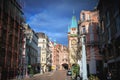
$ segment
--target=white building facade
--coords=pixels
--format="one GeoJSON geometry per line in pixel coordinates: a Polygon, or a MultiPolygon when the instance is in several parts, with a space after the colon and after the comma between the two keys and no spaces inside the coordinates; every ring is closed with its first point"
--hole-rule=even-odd
{"type": "Polygon", "coordinates": [[[48,57],[50,53],[49,46],[49,41],[48,36],[44,33],[37,33],[38,37],[38,48],[39,46],[41,50],[40,53],[40,67],[41,73],[43,73],[49,71],[48,64],[48,57]]]}

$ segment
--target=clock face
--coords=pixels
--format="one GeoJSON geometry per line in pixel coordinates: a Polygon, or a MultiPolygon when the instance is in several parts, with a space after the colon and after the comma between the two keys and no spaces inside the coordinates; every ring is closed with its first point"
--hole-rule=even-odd
{"type": "Polygon", "coordinates": [[[71,44],[72,42],[72,45],[74,45],[76,44],[76,40],[74,40],[76,39],[72,40],[71,44]]]}

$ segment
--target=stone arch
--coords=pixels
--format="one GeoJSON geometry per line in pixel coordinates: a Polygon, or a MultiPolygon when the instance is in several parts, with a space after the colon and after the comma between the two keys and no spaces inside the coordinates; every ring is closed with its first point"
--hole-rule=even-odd
{"type": "Polygon", "coordinates": [[[63,63],[62,66],[64,69],[68,70],[68,64],[67,63],[63,63]]]}

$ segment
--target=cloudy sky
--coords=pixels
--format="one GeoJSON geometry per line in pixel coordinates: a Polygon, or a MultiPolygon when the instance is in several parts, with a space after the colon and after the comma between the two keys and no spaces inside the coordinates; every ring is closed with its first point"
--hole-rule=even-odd
{"type": "Polygon", "coordinates": [[[75,15],[77,18],[78,21],[79,19],[79,15],[81,10],[93,10],[94,8],[97,4],[98,0],[21,0],[23,3],[24,4],[23,9],[24,15],[26,19],[26,21],[35,32],[43,32],[47,34],[49,38],[53,41],[56,40],[56,42],[67,46],[68,41],[67,38],[68,25],[72,24],[71,23],[71,19],[73,15],[73,10],[75,11],[75,15]]]}

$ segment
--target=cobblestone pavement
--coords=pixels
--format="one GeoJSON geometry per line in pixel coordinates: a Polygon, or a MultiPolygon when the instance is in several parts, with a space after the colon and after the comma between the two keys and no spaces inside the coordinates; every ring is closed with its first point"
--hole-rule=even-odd
{"type": "Polygon", "coordinates": [[[24,80],[71,80],[69,75],[68,77],[66,74],[66,70],[57,70],[52,72],[47,72],[43,74],[37,74],[30,78],[21,79],[24,80]]]}

